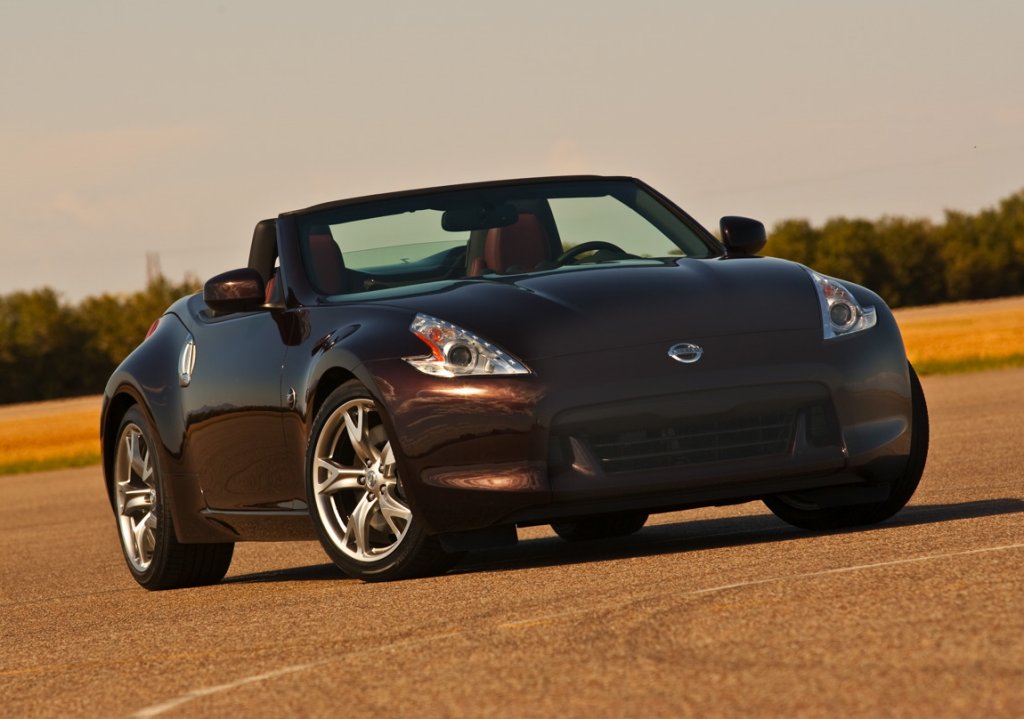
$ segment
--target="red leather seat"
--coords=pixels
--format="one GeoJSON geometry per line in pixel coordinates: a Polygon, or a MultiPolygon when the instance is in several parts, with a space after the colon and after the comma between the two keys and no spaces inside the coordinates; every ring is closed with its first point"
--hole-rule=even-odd
{"type": "Polygon", "coordinates": [[[551,241],[538,217],[529,213],[520,213],[517,222],[509,226],[489,229],[484,241],[483,255],[473,259],[467,273],[468,276],[478,276],[486,270],[500,273],[532,271],[540,264],[551,259],[551,241]]]}
{"type": "Polygon", "coordinates": [[[276,271],[271,276],[266,284],[265,291],[265,304],[270,304],[274,297],[274,292],[276,288],[277,276],[276,277],[276,271]]]}
{"type": "Polygon", "coordinates": [[[330,233],[325,234],[313,234],[309,235],[310,274],[316,289],[321,292],[328,295],[345,293],[346,288],[345,277],[345,268],[341,250],[330,233]]]}

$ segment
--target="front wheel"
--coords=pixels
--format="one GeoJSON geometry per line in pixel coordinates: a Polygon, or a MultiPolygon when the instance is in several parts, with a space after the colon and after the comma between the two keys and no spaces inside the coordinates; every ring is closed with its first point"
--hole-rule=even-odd
{"type": "Polygon", "coordinates": [[[893,482],[887,499],[879,502],[865,503],[836,507],[818,507],[812,503],[802,501],[799,495],[775,495],[764,500],[767,507],[779,518],[797,527],[813,530],[829,530],[877,523],[889,518],[905,506],[916,490],[924,470],[929,446],[929,423],[927,407],[922,387],[918,377],[912,366],[908,364],[911,389],[911,437],[909,457],[903,473],[893,482]]]}
{"type": "Polygon", "coordinates": [[[621,512],[612,514],[593,516],[561,521],[552,523],[551,527],[559,537],[570,542],[587,541],[627,536],[638,532],[645,524],[649,515],[644,512],[621,512]]]}
{"type": "Polygon", "coordinates": [[[233,555],[234,543],[186,544],[178,541],[174,532],[172,510],[166,499],[164,480],[160,470],[156,441],[158,436],[145,415],[138,407],[132,407],[124,416],[119,429],[113,471],[112,496],[122,550],[131,574],[140,585],[149,590],[158,590],[206,585],[219,582],[227,572],[233,555]]]}
{"type": "Polygon", "coordinates": [[[362,384],[351,381],[337,388],[327,399],[317,415],[307,450],[307,486],[311,514],[322,545],[335,564],[348,575],[368,581],[386,581],[440,573],[454,564],[459,556],[445,553],[436,538],[428,535],[416,520],[404,492],[392,445],[384,423],[383,410],[362,384]]]}

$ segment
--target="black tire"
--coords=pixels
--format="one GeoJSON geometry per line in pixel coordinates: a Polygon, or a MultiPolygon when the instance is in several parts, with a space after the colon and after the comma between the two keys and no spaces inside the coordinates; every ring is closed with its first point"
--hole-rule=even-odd
{"type": "Polygon", "coordinates": [[[646,512],[622,512],[618,513],[586,517],[552,523],[551,527],[559,537],[570,542],[589,541],[627,536],[635,533],[642,529],[649,516],[646,512]]]}
{"type": "Polygon", "coordinates": [[[119,426],[114,465],[112,496],[122,551],[131,574],[140,585],[149,590],[161,590],[214,584],[222,580],[231,564],[234,543],[186,544],[178,541],[175,534],[171,506],[166,500],[165,480],[160,468],[157,433],[142,410],[136,406],[127,411],[119,426]],[[133,461],[132,446],[137,448],[137,459],[133,461]]]}
{"type": "Polygon", "coordinates": [[[911,445],[909,459],[902,475],[893,482],[888,499],[879,502],[856,504],[845,506],[821,508],[810,507],[796,499],[781,495],[765,498],[764,502],[775,515],[792,525],[808,530],[830,530],[878,523],[891,517],[904,507],[916,491],[925,467],[929,445],[929,421],[927,407],[922,387],[915,370],[908,364],[911,389],[912,416],[911,423],[911,445]]]}
{"type": "Polygon", "coordinates": [[[428,534],[414,516],[406,501],[392,451],[390,463],[385,460],[391,444],[384,422],[383,409],[369,391],[359,382],[352,380],[335,389],[319,410],[308,441],[305,466],[308,503],[312,519],[322,546],[334,563],[347,575],[366,581],[388,581],[435,575],[446,571],[460,559],[461,554],[445,552],[436,537],[428,534]],[[365,429],[365,438],[359,444],[377,453],[377,463],[367,467],[347,428],[346,414],[365,429]],[[360,522],[354,519],[362,503],[368,508],[363,513],[361,543],[355,541],[348,532],[359,533],[360,522]],[[385,506],[409,512],[407,520],[385,512],[385,506]],[[361,478],[345,479],[339,469],[348,474],[364,473],[361,478]],[[337,489],[339,482],[359,484],[337,489]]]}

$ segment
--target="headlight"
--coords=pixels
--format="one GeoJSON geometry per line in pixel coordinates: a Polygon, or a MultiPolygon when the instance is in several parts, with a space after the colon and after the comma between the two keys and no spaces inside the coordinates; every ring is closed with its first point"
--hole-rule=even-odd
{"type": "Polygon", "coordinates": [[[811,277],[817,290],[823,323],[823,333],[825,340],[862,331],[875,326],[877,319],[874,306],[862,307],[848,290],[835,280],[824,276],[806,268],[811,277]]]}
{"type": "Polygon", "coordinates": [[[404,358],[408,363],[425,374],[446,377],[470,375],[506,375],[531,374],[524,364],[501,349],[481,338],[451,323],[423,314],[417,314],[409,330],[428,346],[430,354],[424,356],[404,358]]]}

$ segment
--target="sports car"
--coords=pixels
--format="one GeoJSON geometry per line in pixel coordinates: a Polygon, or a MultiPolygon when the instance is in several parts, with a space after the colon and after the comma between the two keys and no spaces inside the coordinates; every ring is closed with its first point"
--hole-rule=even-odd
{"type": "Polygon", "coordinates": [[[722,217],[719,239],[652,187],[630,177],[572,176],[467,184],[341,200],[282,214],[256,224],[246,266],[214,276],[199,293],[176,301],[112,375],[105,389],[101,423],[104,477],[128,569],[139,584],[151,590],[216,583],[226,575],[236,541],[317,539],[343,573],[366,580],[391,580],[445,572],[468,550],[516,543],[517,528],[548,523],[566,541],[583,541],[628,535],[641,529],[651,513],[760,500],[785,522],[816,531],[881,522],[902,508],[919,485],[929,446],[926,402],[890,310],[874,292],[792,262],[759,255],[767,237],[762,223],[744,217],[722,217]]]}

